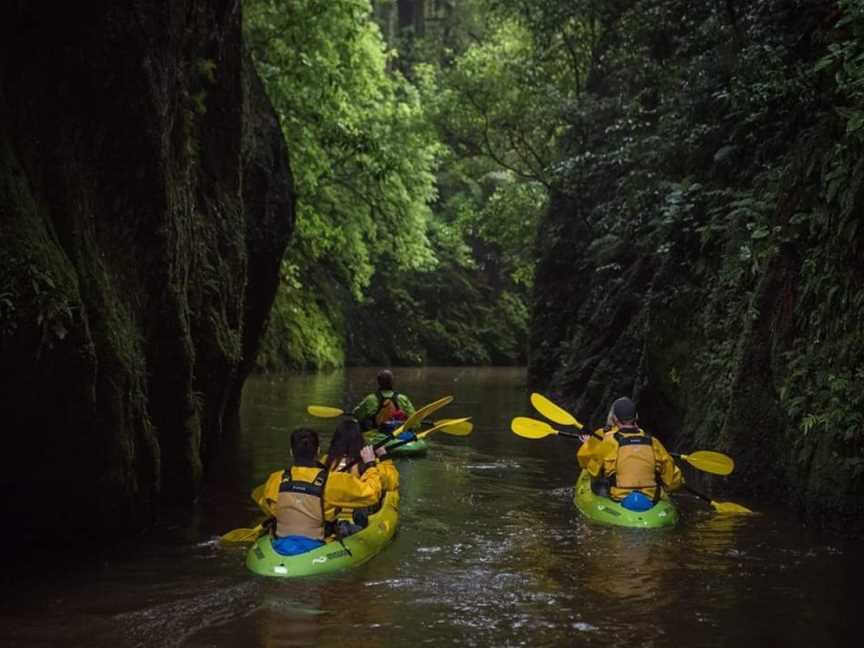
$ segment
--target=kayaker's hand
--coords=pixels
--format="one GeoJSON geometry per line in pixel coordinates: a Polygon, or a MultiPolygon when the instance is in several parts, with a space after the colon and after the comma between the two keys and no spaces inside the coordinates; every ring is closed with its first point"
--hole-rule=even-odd
{"type": "Polygon", "coordinates": [[[362,448],[360,452],[360,457],[364,464],[374,464],[376,459],[376,455],[375,451],[371,445],[367,445],[362,448]]]}
{"type": "Polygon", "coordinates": [[[379,459],[385,457],[387,454],[387,450],[385,446],[380,446],[382,447],[375,448],[375,453],[376,455],[379,459]]]}

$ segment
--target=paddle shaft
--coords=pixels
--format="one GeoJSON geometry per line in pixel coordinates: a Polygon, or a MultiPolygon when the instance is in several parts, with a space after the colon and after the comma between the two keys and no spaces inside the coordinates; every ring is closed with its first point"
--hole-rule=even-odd
{"type": "Polygon", "coordinates": [[[712,502],[711,498],[697,490],[688,485],[685,482],[682,486],[685,490],[697,497],[709,503],[713,503],[712,502]]]}
{"type": "Polygon", "coordinates": [[[577,438],[581,439],[584,434],[573,432],[560,430],[556,430],[557,435],[573,438],[577,438]]]}
{"type": "MultiPolygon", "coordinates": [[[[683,487],[691,493],[707,502],[711,503],[712,501],[709,497],[697,491],[688,485],[683,483],[683,487]]],[[[582,436],[581,434],[571,432],[556,430],[557,434],[564,436],[573,438],[574,437],[578,438],[582,436]]],[[[591,434],[596,438],[602,439],[602,436],[595,432],[591,434]]],[[[681,457],[682,453],[670,453],[671,456],[677,457],[681,457]]]]}
{"type": "MultiPolygon", "coordinates": [[[[670,456],[680,458],[699,470],[715,474],[728,474],[725,472],[721,472],[715,469],[713,471],[710,466],[704,464],[704,462],[699,462],[695,461],[695,457],[691,457],[691,454],[670,452],[670,456]]],[[[557,434],[570,437],[581,437],[581,434],[571,432],[556,430],[557,434]]],[[[603,437],[595,432],[590,435],[601,440],[603,437]]],[[[712,501],[706,496],[701,497],[707,501],[712,501]]]]}
{"type": "MultiPolygon", "coordinates": [[[[372,448],[379,449],[397,437],[390,436],[374,444],[372,448]]],[[[410,439],[408,440],[401,440],[389,447],[388,448],[388,452],[393,449],[403,446],[414,441],[416,439],[410,439]]],[[[348,471],[355,465],[361,462],[359,459],[355,459],[350,463],[343,467],[340,471],[348,471]]]]}
{"type": "MultiPolygon", "coordinates": [[[[558,435],[563,436],[571,438],[582,439],[582,437],[586,435],[586,433],[573,432],[569,431],[559,430],[553,430],[558,435]]],[[[603,436],[595,431],[587,435],[602,440],[603,436]]]]}

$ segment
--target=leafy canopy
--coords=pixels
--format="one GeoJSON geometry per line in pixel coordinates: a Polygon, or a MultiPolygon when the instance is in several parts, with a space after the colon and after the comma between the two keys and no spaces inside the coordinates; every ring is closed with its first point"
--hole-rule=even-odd
{"type": "Polygon", "coordinates": [[[387,70],[391,54],[385,51],[378,28],[371,19],[369,0],[247,0],[245,7],[245,29],[252,53],[280,119],[289,148],[298,196],[298,214],[295,241],[286,260],[288,274],[301,286],[309,281],[303,275],[326,258],[326,265],[359,299],[374,270],[374,259],[386,249],[400,269],[428,267],[434,262],[425,233],[430,214],[429,203],[435,196],[434,171],[440,148],[427,125],[417,90],[400,75],[387,70]]]}

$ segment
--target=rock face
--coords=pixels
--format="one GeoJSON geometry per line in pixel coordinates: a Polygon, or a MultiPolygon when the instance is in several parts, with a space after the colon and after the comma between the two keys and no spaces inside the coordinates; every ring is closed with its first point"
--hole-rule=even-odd
{"type": "Polygon", "coordinates": [[[242,47],[240,2],[7,2],[0,11],[0,346],[0,418],[4,429],[0,468],[3,519],[15,520],[16,534],[3,534],[5,543],[28,544],[58,535],[71,541],[132,532],[153,521],[159,503],[194,500],[208,455],[235,419],[242,385],[251,368],[277,285],[280,260],[293,228],[294,196],[286,149],[276,116],[242,47]]]}
{"type": "Polygon", "coordinates": [[[864,534],[864,468],[862,415],[864,275],[861,218],[864,147],[854,81],[852,60],[861,52],[852,30],[864,29],[862,21],[845,20],[846,29],[834,27],[844,14],[829,4],[774,0],[727,6],[728,14],[676,0],[656,0],[652,16],[679,16],[673,21],[646,18],[645,3],[620,2],[610,12],[585,103],[584,120],[575,122],[561,185],[541,228],[542,255],[536,277],[529,368],[531,383],[550,392],[590,425],[602,425],[613,398],[625,394],[638,400],[642,424],[676,450],[715,449],[731,453],[738,464],[732,478],[709,486],[751,496],[754,503],[777,501],[796,509],[809,521],[864,534]]]}

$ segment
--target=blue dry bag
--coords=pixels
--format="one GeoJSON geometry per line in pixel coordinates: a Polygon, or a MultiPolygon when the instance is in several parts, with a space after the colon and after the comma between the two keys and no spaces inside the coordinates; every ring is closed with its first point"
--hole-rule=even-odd
{"type": "Polygon", "coordinates": [[[321,541],[303,536],[287,536],[280,538],[273,538],[271,543],[276,552],[282,555],[290,556],[305,553],[325,544],[321,541]]]}
{"type": "Polygon", "coordinates": [[[630,510],[637,512],[643,512],[652,508],[654,504],[650,498],[638,491],[631,491],[621,502],[622,506],[630,510]]]}

